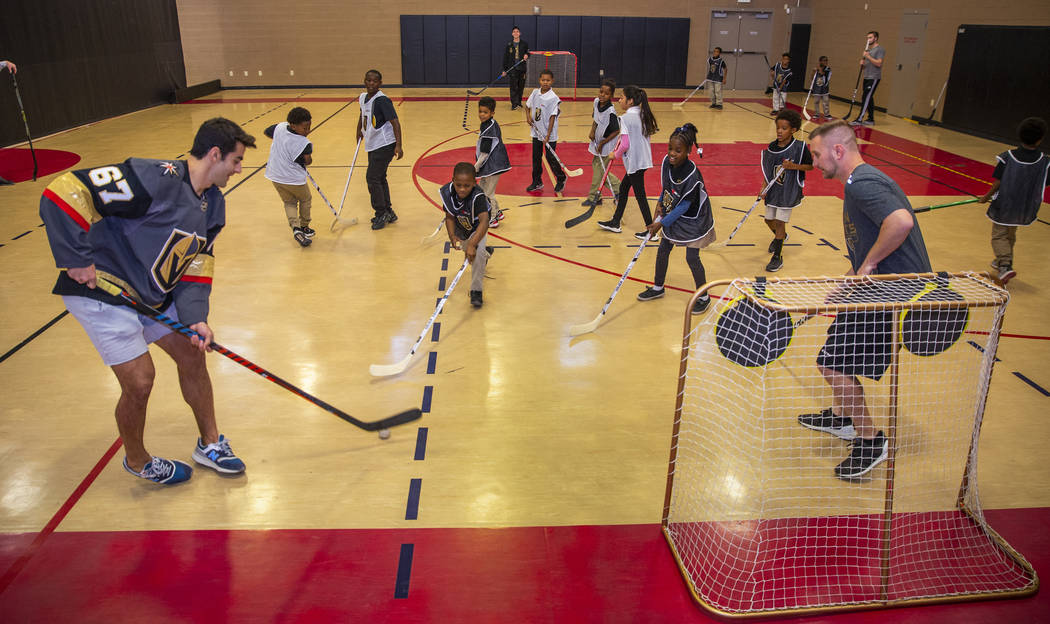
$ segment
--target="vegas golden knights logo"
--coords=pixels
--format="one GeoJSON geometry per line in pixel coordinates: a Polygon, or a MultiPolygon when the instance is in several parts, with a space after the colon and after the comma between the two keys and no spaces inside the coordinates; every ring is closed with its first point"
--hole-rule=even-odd
{"type": "Polygon", "coordinates": [[[206,239],[193,233],[188,233],[178,229],[174,229],[154,263],[151,272],[154,282],[165,292],[170,292],[177,284],[196,256],[203,250],[206,243],[206,239]]]}
{"type": "Polygon", "coordinates": [[[468,232],[473,230],[473,225],[472,221],[468,216],[464,215],[457,215],[457,219],[460,225],[468,232]]]}
{"type": "Polygon", "coordinates": [[[660,205],[665,209],[669,209],[673,203],[673,196],[670,191],[665,191],[662,196],[660,201],[660,205]]]}

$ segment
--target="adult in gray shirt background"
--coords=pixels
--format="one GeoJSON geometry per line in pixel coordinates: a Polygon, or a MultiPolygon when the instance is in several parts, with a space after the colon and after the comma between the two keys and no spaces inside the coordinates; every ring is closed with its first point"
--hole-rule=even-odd
{"type": "Polygon", "coordinates": [[[867,49],[862,54],[860,64],[863,68],[863,86],[862,107],[857,118],[849,124],[854,125],[874,125],[874,110],[875,104],[873,95],[882,78],[882,68],[886,50],[878,44],[879,32],[870,30],[867,34],[867,49]]]}
{"type": "MultiPolygon", "coordinates": [[[[847,275],[864,275],[888,273],[930,273],[931,266],[922,235],[907,197],[892,179],[863,160],[852,129],[842,120],[820,125],[811,133],[809,145],[815,167],[821,171],[825,179],[836,179],[844,184],[843,227],[851,265],[847,275]]],[[[835,475],[845,480],[852,480],[865,474],[888,457],[888,441],[883,432],[877,429],[867,407],[860,376],[879,381],[892,360],[891,341],[886,338],[895,332],[896,313],[890,311],[839,312],[827,332],[827,339],[817,357],[817,367],[832,390],[832,406],[814,414],[801,414],[798,419],[802,426],[853,442],[849,456],[834,469],[835,475]]],[[[830,295],[832,301],[864,300],[858,287],[854,293],[830,295]]]]}

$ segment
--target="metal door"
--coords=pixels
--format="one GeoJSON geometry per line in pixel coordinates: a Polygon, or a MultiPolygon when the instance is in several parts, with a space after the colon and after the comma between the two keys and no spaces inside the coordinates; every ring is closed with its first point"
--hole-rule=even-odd
{"type": "Polygon", "coordinates": [[[713,10],[709,40],[712,48],[719,45],[723,50],[723,55],[726,59],[729,73],[726,86],[731,89],[762,90],[768,85],[768,66],[764,58],[769,55],[773,16],[771,12],[753,12],[713,10]]]}
{"type": "MultiPolygon", "coordinates": [[[[919,70],[923,49],[924,37],[928,21],[928,10],[908,10],[903,14],[900,35],[897,50],[892,51],[893,65],[883,62],[883,78],[891,81],[887,86],[892,87],[887,110],[890,114],[910,119],[913,112],[919,77],[919,70]]],[[[891,53],[887,51],[887,62],[891,53]]]]}

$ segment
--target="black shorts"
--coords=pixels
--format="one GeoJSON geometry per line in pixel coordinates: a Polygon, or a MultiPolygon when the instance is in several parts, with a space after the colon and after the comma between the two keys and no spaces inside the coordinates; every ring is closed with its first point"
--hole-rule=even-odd
{"type": "Polygon", "coordinates": [[[892,361],[893,335],[897,313],[893,311],[840,312],[827,331],[827,339],[817,357],[817,365],[848,375],[864,377],[879,381],[892,361]]]}

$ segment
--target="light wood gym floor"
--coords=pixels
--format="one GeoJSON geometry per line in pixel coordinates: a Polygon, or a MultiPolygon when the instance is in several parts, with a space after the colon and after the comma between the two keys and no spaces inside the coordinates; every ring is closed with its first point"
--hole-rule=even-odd
{"type": "MultiPolygon", "coordinates": [[[[463,259],[461,252],[446,252],[444,233],[422,244],[442,219],[435,206],[438,184],[450,180],[452,163],[473,158],[474,136],[462,130],[462,90],[389,89],[403,126],[405,156],[388,170],[397,222],[373,233],[361,151],[342,213],[361,224],[332,234],[330,211],[314,192],[314,244],[304,250],[293,240],[276,193],[261,171],[271,144],[262,131],[300,104],[313,113],[314,176],[328,198],[338,205],[353,155],[357,89],[224,91],[194,103],[156,107],[39,139],[36,148],[76,152],[79,169],[137,157],[173,158],[187,152],[198,124],[217,115],[237,121],[259,141],[227,188],[227,225],[216,247],[216,276],[209,319],[218,342],[361,420],[372,420],[421,405],[425,416],[380,441],[218,355],[209,356],[220,427],[248,468],[245,476],[224,479],[201,467],[186,485],[164,489],[124,473],[112,414],[119,388],[76,321],[67,315],[34,336],[65,309],[50,291],[56,272],[37,210],[40,193],[55,174],[0,189],[5,217],[0,223],[0,349],[0,522],[0,611],[43,618],[52,564],[109,561],[114,555],[82,544],[48,554],[66,536],[174,535],[265,530],[381,530],[373,543],[417,544],[410,596],[450,583],[425,566],[422,529],[505,529],[644,526],[659,536],[677,379],[683,312],[693,288],[682,249],[671,255],[667,297],[647,304],[634,298],[652,278],[655,249],[646,249],[597,332],[570,340],[568,327],[595,318],[638,246],[631,232],[643,229],[634,198],[629,199],[624,234],[605,233],[594,224],[612,213],[608,198],[591,221],[567,230],[562,222],[579,213],[591,172],[585,155],[592,88],[564,104],[558,151],[569,168],[583,167],[559,201],[545,172],[543,196],[528,196],[527,130],[518,111],[510,112],[503,89],[497,111],[515,168],[496,189],[506,218],[488,242],[498,247],[488,266],[482,310],[470,308],[466,275],[442,313],[437,342],[429,334],[407,371],[393,378],[372,378],[367,367],[404,358],[463,259]]],[[[1050,241],[1050,214],[1018,233],[1014,278],[982,433],[979,474],[985,509],[1037,509],[1032,532],[1045,532],[1050,502],[1049,432],[1042,422],[1050,400],[1050,329],[1044,320],[1050,280],[1045,251],[1050,241]]],[[[699,127],[705,158],[696,161],[708,182],[719,236],[726,237],[761,187],[759,150],[775,137],[767,99],[757,92],[730,93],[723,111],[713,111],[704,97],[672,110],[684,91],[651,92],[661,132],[653,139],[654,162],[660,163],[670,130],[688,120],[699,127]]],[[[874,164],[901,183],[915,207],[963,199],[986,189],[996,153],[1014,147],[878,114],[875,129],[859,131],[874,164]]],[[[811,173],[806,198],[792,217],[782,276],[834,275],[846,271],[841,220],[841,186],[811,173]]],[[[972,204],[917,215],[935,270],[988,270],[990,225],[982,205],[972,204]]],[[[150,452],[188,461],[197,432],[169,361],[154,349],[158,372],[146,425],[150,452]]],[[[701,254],[709,280],[764,274],[769,233],[756,213],[736,237],[742,246],[701,254]]],[[[393,601],[399,552],[364,548],[385,576],[356,578],[355,590],[393,601]]],[[[466,559],[464,575],[489,569],[485,559],[530,551],[532,536],[466,559]]],[[[487,621],[511,621],[483,608],[507,599],[493,590],[479,598],[478,611],[431,611],[431,622],[463,612],[487,621]]],[[[627,555],[608,544],[589,563],[598,570],[627,555]]],[[[287,559],[290,578],[313,565],[287,559]]],[[[283,532],[263,532],[258,552],[283,532]]],[[[176,560],[191,555],[175,550],[157,555],[176,560]]],[[[848,105],[832,101],[832,115],[841,116],[848,105]]],[[[1025,552],[1026,557],[1047,559],[1050,552],[1025,552]]],[[[649,180],[650,205],[660,188],[649,180]]],[[[468,125],[478,128],[472,101],[468,125]]],[[[171,606],[170,618],[191,617],[171,606]]],[[[156,554],[145,545],[133,557],[156,554]]]]}

